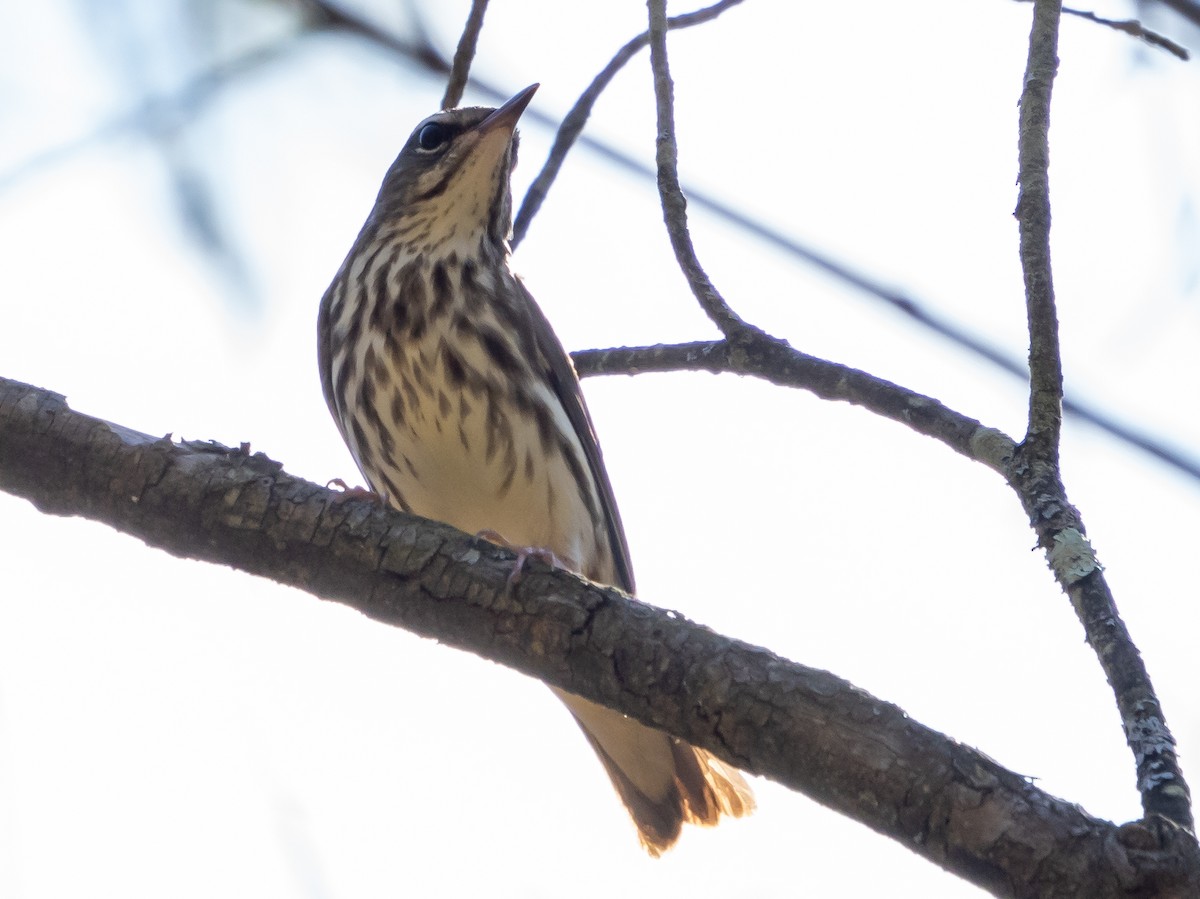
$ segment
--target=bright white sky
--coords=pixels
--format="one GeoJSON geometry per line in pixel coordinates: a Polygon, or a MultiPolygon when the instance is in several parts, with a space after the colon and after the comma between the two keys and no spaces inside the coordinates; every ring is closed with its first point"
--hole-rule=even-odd
{"type": "MultiPolygon", "coordinates": [[[[540,685],[489,663],[368,621],[356,613],[233,571],[174,559],[92,522],[45,518],[24,502],[0,494],[0,896],[269,897],[764,895],[965,897],[978,891],[801,796],[760,780],[754,817],[686,837],[660,862],[644,858],[606,777],[569,717],[540,685]]],[[[857,410],[734,378],[682,374],[586,382],[646,600],[844,677],[1100,816],[1123,820],[1138,816],[1133,769],[1106,684],[1011,495],[995,475],[896,425],[857,410]]],[[[129,131],[0,185],[0,373],[66,393],[73,407],[153,434],[251,444],[313,481],[357,477],[320,398],[313,346],[317,303],[367,213],[382,174],[413,125],[437,106],[443,86],[350,39],[315,39],[219,96],[180,139],[197,166],[221,176],[217,214],[245,258],[249,289],[239,292],[187,242],[156,147],[129,131]]],[[[684,178],[894,285],[1019,356],[1025,350],[1015,222],[1016,118],[1031,7],[1001,0],[836,4],[751,1],[714,23],[671,38],[684,178]]],[[[1196,197],[1200,134],[1198,70],[1089,23],[1065,21],[1053,117],[1054,258],[1069,385],[1078,395],[1187,448],[1200,446],[1196,197]]],[[[1188,570],[1199,532],[1200,486],[1081,425],[1067,424],[1064,472],[1178,736],[1186,770],[1200,784],[1199,611],[1188,570]]],[[[652,187],[577,151],[515,260],[569,348],[711,337],[671,259],[652,187]]],[[[860,297],[696,213],[695,242],[714,280],[740,313],[804,349],[898,381],[1016,435],[1024,414],[1024,389],[860,297]]],[[[91,38],[109,19],[82,26],[74,3],[17,4],[0,14],[0,175],[128,109],[126,90],[91,38]]],[[[572,16],[553,1],[494,4],[480,48],[477,73],[513,90],[541,81],[536,107],[560,115],[620,44],[645,26],[642,2],[608,3],[572,16]]],[[[651,160],[654,126],[648,64],[639,57],[598,105],[591,132],[651,160]]],[[[147,29],[145,54],[161,85],[178,71],[169,40],[147,29]]],[[[552,134],[524,128],[519,190],[542,163],[552,134]]],[[[439,3],[434,39],[451,50],[468,3],[439,3]]],[[[274,27],[258,12],[229,29],[230,47],[274,27]]],[[[1131,15],[1119,2],[1097,12],[1131,15]]]]}

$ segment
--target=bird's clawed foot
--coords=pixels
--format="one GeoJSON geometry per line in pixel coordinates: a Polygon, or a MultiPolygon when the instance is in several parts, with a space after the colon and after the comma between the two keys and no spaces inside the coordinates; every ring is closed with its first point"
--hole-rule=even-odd
{"type": "Polygon", "coordinates": [[[369,499],[381,505],[385,504],[383,497],[365,487],[352,487],[340,478],[334,478],[327,482],[326,489],[338,488],[340,492],[335,498],[333,502],[340,503],[353,499],[369,499]]]}
{"type": "Polygon", "coordinates": [[[514,545],[496,531],[488,529],[477,532],[476,537],[481,538],[515,552],[517,556],[506,582],[507,587],[511,588],[520,581],[526,561],[530,558],[536,558],[553,567],[571,571],[571,567],[550,549],[545,547],[514,545]]]}

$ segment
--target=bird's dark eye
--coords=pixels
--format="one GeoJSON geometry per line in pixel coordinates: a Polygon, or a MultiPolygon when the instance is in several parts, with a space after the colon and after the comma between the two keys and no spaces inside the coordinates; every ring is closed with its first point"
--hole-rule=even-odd
{"type": "Polygon", "coordinates": [[[445,143],[448,137],[447,129],[438,123],[432,122],[424,125],[417,134],[417,144],[422,150],[431,151],[437,149],[445,143]]]}

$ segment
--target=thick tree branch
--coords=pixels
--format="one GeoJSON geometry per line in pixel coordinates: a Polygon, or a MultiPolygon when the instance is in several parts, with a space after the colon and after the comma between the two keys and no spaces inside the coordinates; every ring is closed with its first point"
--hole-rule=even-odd
{"type": "Polygon", "coordinates": [[[28,499],[44,512],[99,520],[179,556],[226,564],[343,603],[379,620],[478,654],[613,707],[712,750],[727,761],[781,782],[891,837],[954,873],[1001,896],[1185,896],[1200,890],[1200,859],[1194,841],[1177,829],[1133,824],[1118,828],[1044,792],[977,752],[914,722],[896,708],[827,673],[795,664],[559,570],[533,563],[515,588],[508,584],[513,554],[447,527],[339,495],[287,474],[267,457],[214,444],[158,439],[71,411],[61,396],[0,378],[0,488],[28,499]]]}

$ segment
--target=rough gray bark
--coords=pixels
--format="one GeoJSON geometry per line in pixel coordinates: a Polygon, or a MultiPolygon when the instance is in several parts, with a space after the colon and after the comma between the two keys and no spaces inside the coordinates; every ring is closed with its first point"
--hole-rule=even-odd
{"type": "Polygon", "coordinates": [[[828,673],[790,662],[760,648],[726,638],[673,614],[533,561],[515,585],[509,583],[513,554],[453,529],[341,495],[285,473],[277,462],[243,448],[151,437],[72,411],[61,396],[0,377],[0,489],[28,499],[44,512],[99,520],[176,555],[226,564],[352,607],[370,617],[472,652],[595,700],[703,746],[747,771],[772,778],[902,843],[920,855],[999,896],[1041,897],[1200,896],[1200,854],[1190,835],[1158,818],[1117,827],[1045,792],[981,754],[913,721],[899,709],[828,673]]]}

